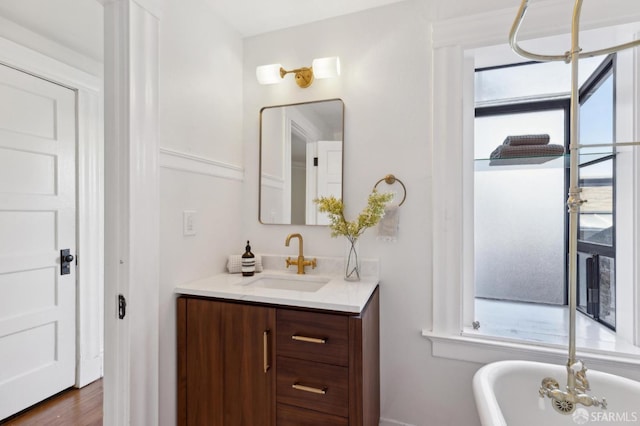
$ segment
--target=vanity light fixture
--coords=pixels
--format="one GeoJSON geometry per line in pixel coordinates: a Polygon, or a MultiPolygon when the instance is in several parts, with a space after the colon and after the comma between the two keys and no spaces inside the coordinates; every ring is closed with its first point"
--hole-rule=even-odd
{"type": "Polygon", "coordinates": [[[295,80],[298,86],[302,88],[307,88],[312,84],[315,78],[319,79],[336,77],[340,75],[340,62],[339,57],[327,57],[325,58],[317,58],[313,60],[311,67],[304,67],[287,71],[283,68],[281,64],[274,64],[258,66],[256,69],[256,75],[257,79],[260,84],[271,84],[280,83],[288,73],[295,73],[295,80]]]}

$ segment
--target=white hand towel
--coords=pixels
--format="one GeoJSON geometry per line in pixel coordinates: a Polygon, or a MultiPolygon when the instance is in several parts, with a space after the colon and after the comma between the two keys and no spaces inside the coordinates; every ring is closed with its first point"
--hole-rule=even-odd
{"type": "Polygon", "coordinates": [[[378,234],[377,239],[385,241],[397,241],[397,236],[399,224],[399,206],[386,206],[385,209],[385,213],[378,225],[378,234]]]}

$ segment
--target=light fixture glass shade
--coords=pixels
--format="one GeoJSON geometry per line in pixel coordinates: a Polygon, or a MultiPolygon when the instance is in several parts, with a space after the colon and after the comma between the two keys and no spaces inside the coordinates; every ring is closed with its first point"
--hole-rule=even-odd
{"type": "Polygon", "coordinates": [[[271,84],[280,83],[282,80],[280,73],[281,64],[272,64],[268,65],[264,65],[256,67],[256,78],[260,84],[271,84]]]}
{"type": "Polygon", "coordinates": [[[340,62],[339,57],[328,57],[324,58],[318,58],[313,60],[312,66],[314,77],[319,79],[324,78],[331,78],[336,77],[340,75],[340,62]]]}

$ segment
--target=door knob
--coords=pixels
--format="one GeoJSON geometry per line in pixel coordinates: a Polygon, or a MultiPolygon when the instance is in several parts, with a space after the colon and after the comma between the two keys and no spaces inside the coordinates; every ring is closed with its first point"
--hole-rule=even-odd
{"type": "Polygon", "coordinates": [[[61,268],[60,273],[61,275],[65,275],[70,274],[71,270],[70,263],[74,260],[74,256],[70,254],[70,249],[64,249],[60,251],[61,268]]]}

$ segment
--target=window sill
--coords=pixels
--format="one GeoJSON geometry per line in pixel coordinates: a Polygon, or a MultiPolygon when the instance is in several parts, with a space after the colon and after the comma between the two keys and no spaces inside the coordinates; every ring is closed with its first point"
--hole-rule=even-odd
{"type": "MultiPolygon", "coordinates": [[[[485,364],[498,361],[514,359],[525,360],[557,364],[565,364],[567,359],[567,351],[565,346],[553,344],[535,343],[504,338],[481,335],[471,330],[462,331],[459,335],[437,333],[424,329],[421,334],[432,342],[432,355],[436,357],[485,364]]],[[[577,358],[583,360],[588,368],[626,377],[630,377],[629,372],[638,371],[640,365],[640,351],[636,354],[629,354],[613,353],[597,349],[577,348],[577,358]]],[[[631,379],[639,380],[640,376],[637,375],[631,379]]]]}

